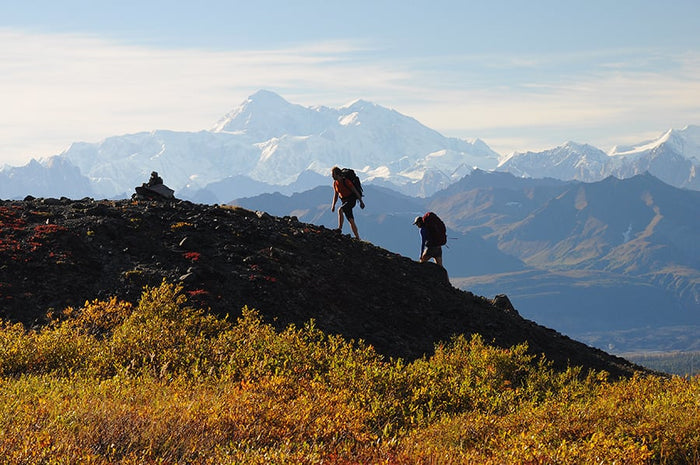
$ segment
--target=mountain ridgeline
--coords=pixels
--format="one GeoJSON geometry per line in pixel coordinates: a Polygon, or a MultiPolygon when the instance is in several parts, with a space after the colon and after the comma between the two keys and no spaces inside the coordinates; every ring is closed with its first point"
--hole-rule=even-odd
{"type": "Polygon", "coordinates": [[[135,302],[146,285],[156,286],[164,280],[181,284],[191,303],[220,315],[238,316],[244,305],[258,310],[266,320],[281,328],[291,324],[302,325],[312,320],[320,330],[355,340],[363,339],[384,355],[411,360],[432,352],[435,344],[459,334],[481,334],[487,342],[508,347],[525,341],[533,354],[543,354],[559,368],[569,365],[606,370],[617,376],[629,376],[637,367],[624,360],[585,345],[521,317],[506,298],[487,299],[452,287],[443,269],[433,264],[420,264],[408,258],[317,225],[301,222],[293,216],[279,217],[238,207],[209,206],[182,201],[163,203],[148,201],[108,201],[30,198],[20,201],[0,201],[0,216],[4,226],[0,232],[0,285],[2,319],[41,326],[48,315],[70,306],[79,307],[89,300],[116,297],[135,302]]]}
{"type": "MultiPolygon", "coordinates": [[[[621,180],[612,177],[593,183],[547,179],[517,178],[507,173],[476,170],[448,188],[424,199],[408,197],[370,186],[367,190],[366,209],[356,212],[362,235],[373,243],[407,256],[418,257],[418,240],[411,218],[429,209],[436,212],[448,223],[448,247],[445,251],[444,262],[454,286],[486,296],[506,293],[522,315],[597,346],[621,351],[652,350],[699,350],[697,332],[700,327],[700,245],[698,223],[700,216],[700,192],[672,187],[647,174],[621,180]],[[685,336],[669,338],[660,327],[683,328],[685,336]],[[637,334],[634,338],[619,336],[625,331],[637,334]]],[[[235,200],[236,204],[281,215],[294,214],[304,221],[334,227],[337,218],[328,209],[330,189],[319,189],[289,196],[270,194],[235,200]]]]}

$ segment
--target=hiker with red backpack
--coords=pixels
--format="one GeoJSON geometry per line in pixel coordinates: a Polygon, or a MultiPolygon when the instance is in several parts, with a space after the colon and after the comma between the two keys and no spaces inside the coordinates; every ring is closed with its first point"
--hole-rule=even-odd
{"type": "Polygon", "coordinates": [[[364,209],[365,205],[362,199],[362,188],[359,180],[353,170],[349,169],[342,169],[336,166],[334,166],[331,173],[334,180],[334,194],[331,209],[331,211],[335,211],[335,207],[339,197],[342,204],[338,211],[338,226],[337,231],[341,233],[345,217],[347,217],[354,235],[358,240],[360,239],[357,227],[354,218],[353,209],[359,199],[360,208],[364,209]]]}
{"type": "Polygon", "coordinates": [[[413,224],[420,228],[421,244],[421,252],[419,260],[422,263],[429,261],[432,257],[438,265],[443,266],[442,255],[442,245],[445,245],[447,240],[445,223],[434,213],[428,211],[425,215],[416,217],[413,224]]]}

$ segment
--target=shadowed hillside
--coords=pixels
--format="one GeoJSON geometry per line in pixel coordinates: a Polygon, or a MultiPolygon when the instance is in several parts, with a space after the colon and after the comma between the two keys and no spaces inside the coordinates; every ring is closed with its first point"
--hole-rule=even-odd
{"type": "Polygon", "coordinates": [[[569,364],[610,371],[614,375],[630,375],[635,367],[624,360],[589,347],[520,317],[507,301],[495,306],[492,301],[452,287],[442,269],[432,264],[423,264],[322,227],[299,222],[295,217],[276,217],[243,209],[175,202],[171,204],[141,201],[108,201],[28,198],[23,201],[0,201],[0,317],[30,324],[42,324],[48,311],[81,305],[87,300],[115,296],[136,302],[144,285],[158,285],[164,280],[182,283],[192,302],[216,313],[237,316],[244,305],[258,309],[266,319],[281,328],[291,323],[301,325],[313,318],[319,329],[354,339],[364,339],[384,355],[413,359],[432,352],[434,344],[458,333],[478,333],[499,346],[510,346],[527,340],[532,353],[543,353],[560,368],[569,364]]]}

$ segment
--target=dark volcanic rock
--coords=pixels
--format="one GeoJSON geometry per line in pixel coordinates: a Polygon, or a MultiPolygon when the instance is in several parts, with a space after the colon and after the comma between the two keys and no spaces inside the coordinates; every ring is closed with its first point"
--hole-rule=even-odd
{"type": "Polygon", "coordinates": [[[30,325],[42,325],[48,311],[80,306],[87,300],[116,297],[136,303],[145,285],[157,286],[164,280],[181,284],[192,302],[219,315],[237,316],[244,305],[258,309],[266,320],[281,328],[293,323],[299,326],[312,319],[319,329],[351,339],[364,339],[384,355],[412,359],[431,353],[436,342],[449,340],[452,335],[480,333],[485,340],[504,347],[527,341],[532,353],[544,354],[560,368],[568,364],[607,370],[618,377],[631,374],[636,367],[624,361],[521,318],[504,295],[495,302],[451,287],[444,270],[433,264],[423,264],[322,227],[303,223],[292,217],[274,217],[265,213],[178,201],[163,203],[151,201],[108,201],[28,198],[23,201],[0,201],[0,317],[30,325]]]}

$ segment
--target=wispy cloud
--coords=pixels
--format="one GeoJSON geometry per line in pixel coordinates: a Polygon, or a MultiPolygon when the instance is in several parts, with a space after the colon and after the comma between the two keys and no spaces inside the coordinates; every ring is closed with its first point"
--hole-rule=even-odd
{"type": "Polygon", "coordinates": [[[239,51],[188,49],[166,49],[122,44],[87,35],[42,35],[0,28],[0,97],[6,110],[0,114],[0,162],[16,163],[57,153],[76,140],[94,141],[112,135],[156,129],[197,130],[210,128],[225,113],[259,88],[274,90],[292,102],[307,105],[339,105],[360,97],[398,110],[445,134],[460,137],[480,137],[500,152],[543,148],[571,139],[598,144],[626,134],[630,136],[700,122],[700,56],[692,52],[671,56],[629,52],[519,56],[500,55],[393,58],[372,44],[355,41],[333,41],[294,45],[284,49],[239,51]]]}
{"type": "MultiPolygon", "coordinates": [[[[550,148],[569,140],[592,143],[604,148],[616,143],[627,143],[658,135],[666,129],[699,123],[700,119],[700,68],[699,54],[687,52],[675,55],[653,56],[652,51],[628,50],[582,53],[577,56],[549,55],[511,59],[506,56],[480,56],[480,70],[483,74],[475,83],[466,78],[460,82],[458,74],[439,92],[429,93],[430,99],[405,108],[409,112],[421,112],[421,122],[455,136],[477,136],[485,139],[493,148],[502,152],[550,148]],[[525,145],[513,146],[513,141],[520,141],[525,145]]],[[[472,57],[468,58],[469,66],[462,64],[471,74],[477,65],[472,57]]]]}
{"type": "Polygon", "coordinates": [[[211,127],[225,113],[260,87],[275,90],[294,102],[311,105],[326,103],[331,95],[333,102],[351,100],[368,89],[391,88],[393,81],[407,79],[404,74],[382,64],[369,62],[363,56],[368,51],[362,44],[336,41],[276,50],[216,51],[191,49],[171,50],[124,45],[85,35],[38,35],[9,30],[0,30],[0,90],[5,108],[15,109],[0,116],[0,159],[13,161],[31,156],[50,155],[74,140],[92,140],[119,133],[164,128],[178,130],[197,130],[211,127]],[[38,148],[29,153],[17,153],[24,146],[38,148]],[[54,151],[37,153],[53,145],[54,151]],[[41,139],[46,140],[46,145],[35,144],[41,139]],[[320,95],[325,97],[319,101],[314,98],[320,95]]]}

